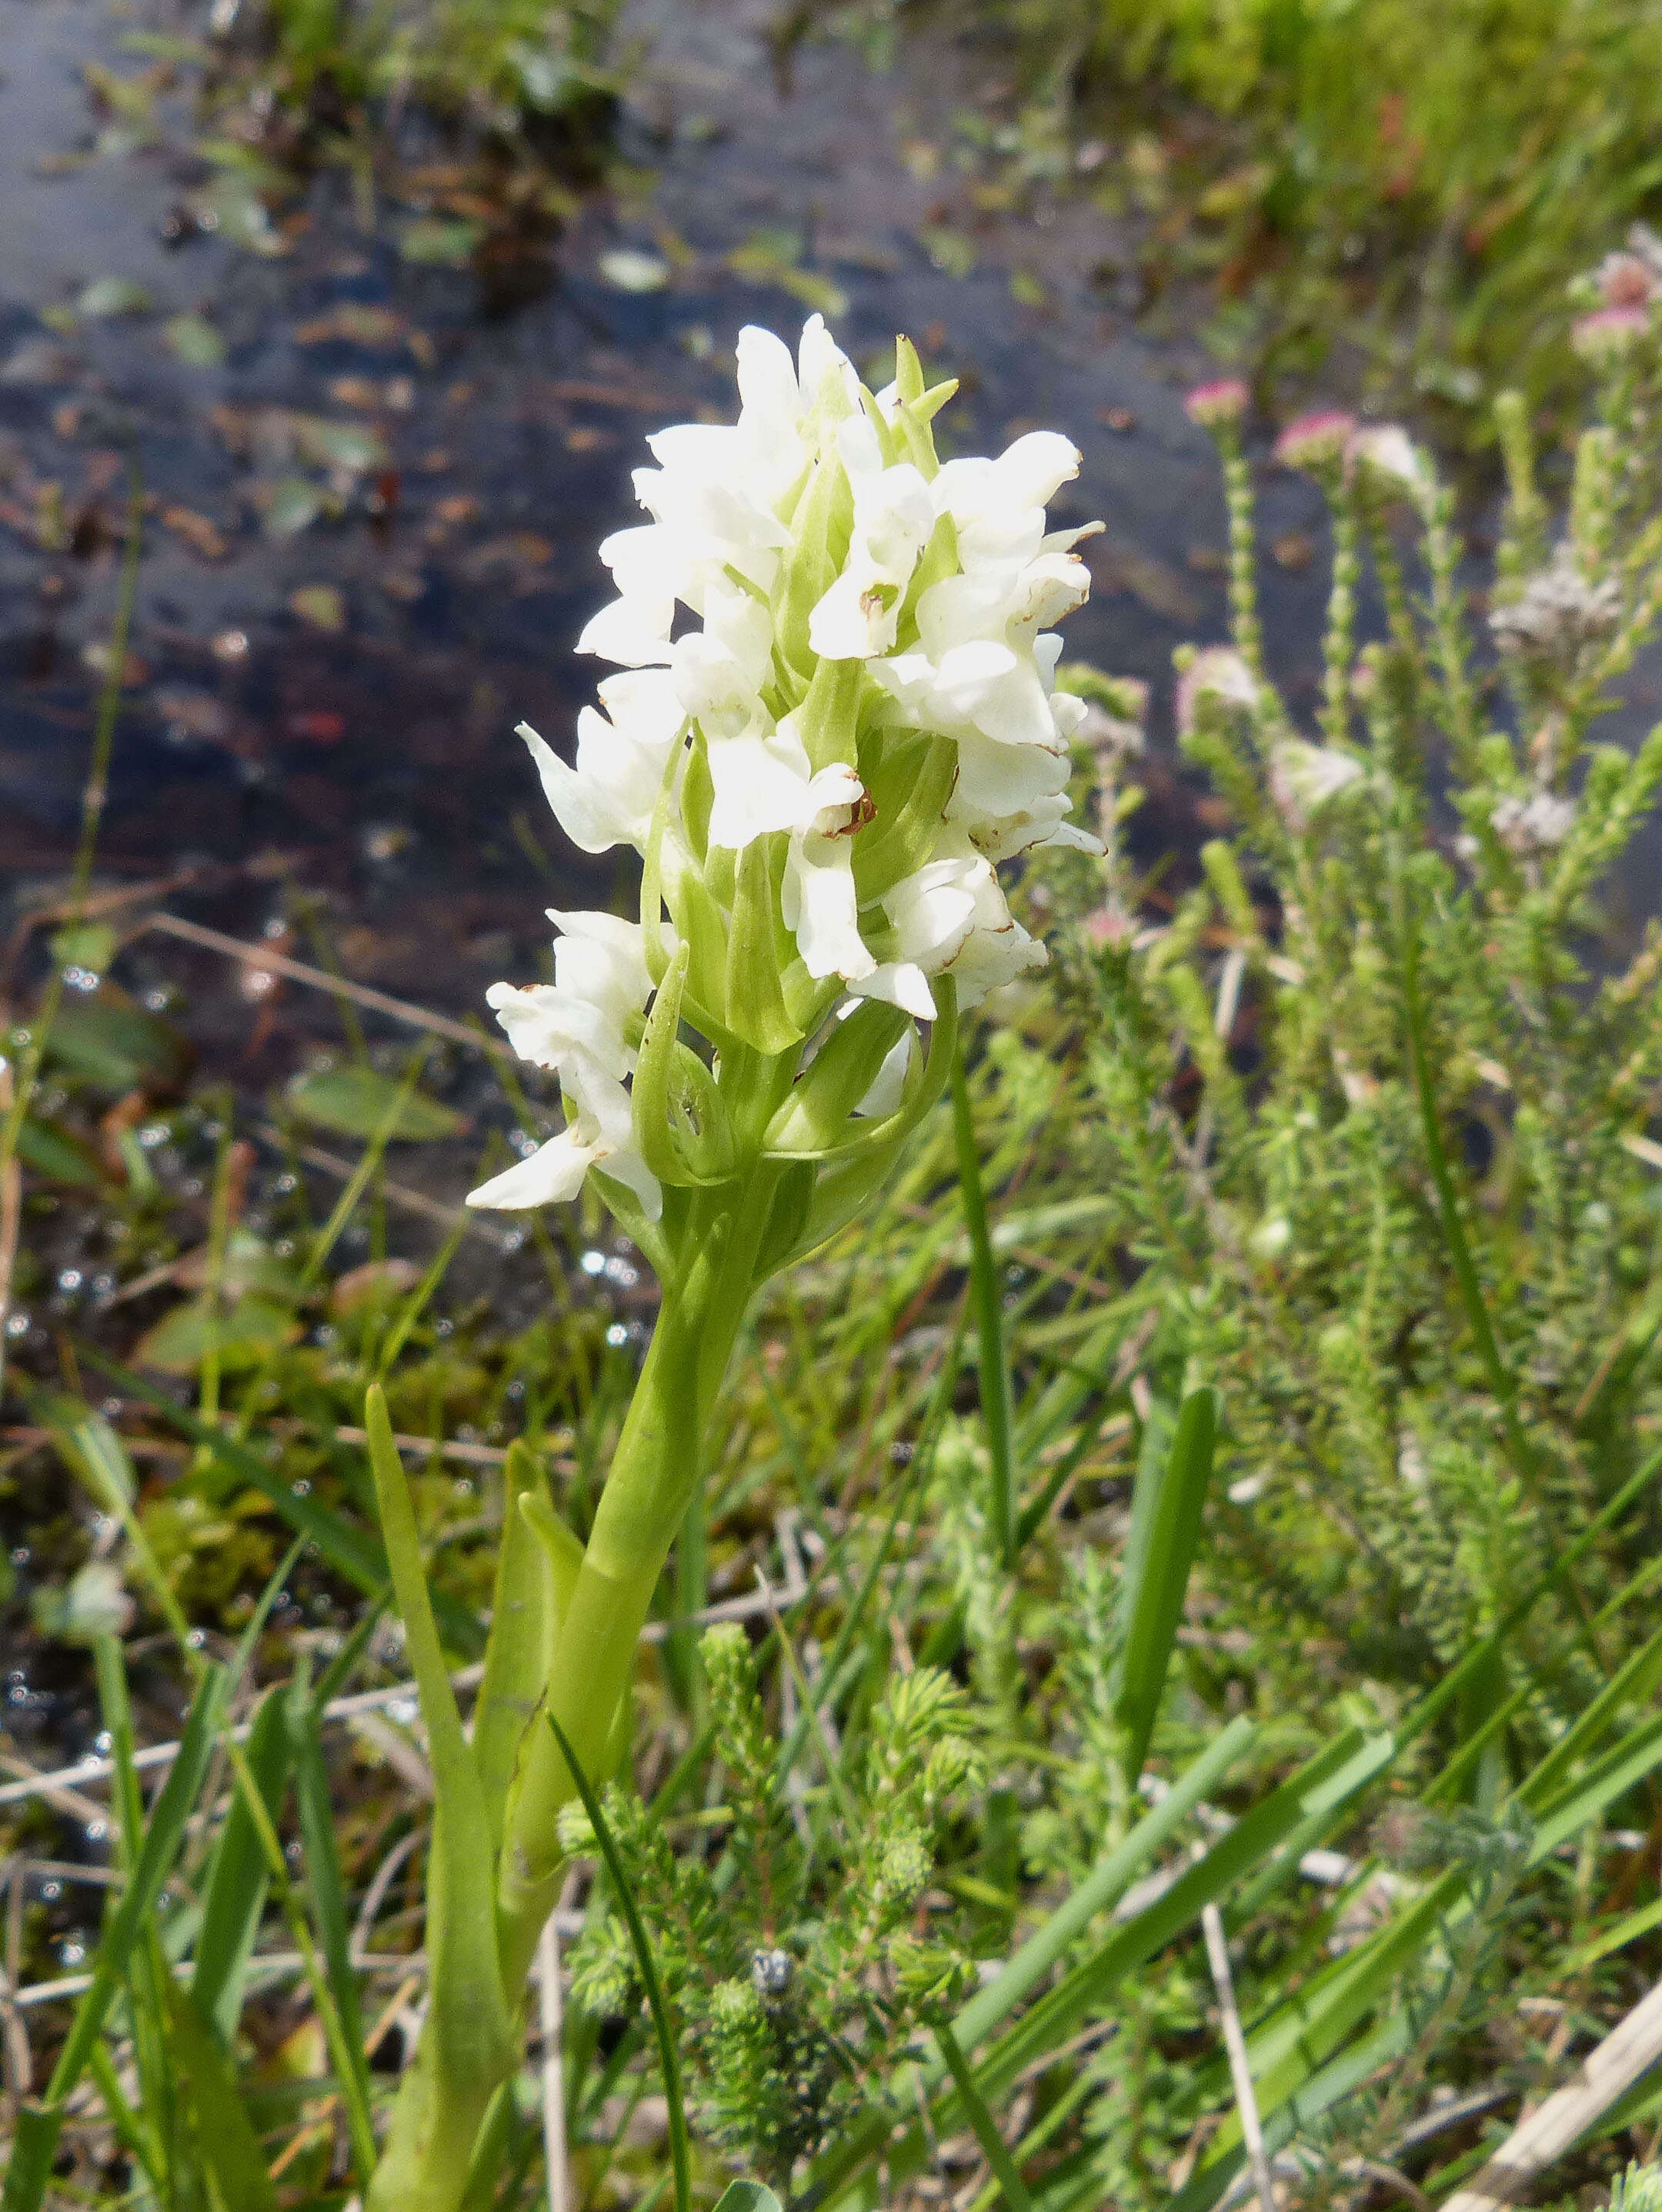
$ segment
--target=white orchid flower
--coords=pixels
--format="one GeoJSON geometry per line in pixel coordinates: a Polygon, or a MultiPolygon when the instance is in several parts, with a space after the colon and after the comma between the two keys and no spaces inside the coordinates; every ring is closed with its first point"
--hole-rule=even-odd
{"type": "Polygon", "coordinates": [[[634,1147],[630,1103],[622,1079],[634,1072],[644,1006],[652,989],[639,926],[604,913],[550,911],[549,917],[563,933],[555,945],[555,983],[520,988],[494,984],[486,996],[519,1057],[557,1073],[572,1118],[565,1131],[468,1196],[469,1205],[493,1208],[521,1208],[574,1196],[589,1166],[597,1164],[633,1189],[652,1219],[661,1208],[661,1189],[634,1147]]]}
{"type": "Polygon", "coordinates": [[[1082,456],[1070,441],[1056,433],[1034,432],[1019,438],[996,459],[967,457],[949,460],[940,470],[933,487],[937,511],[951,516],[957,536],[960,562],[967,574],[986,568],[1024,565],[1038,555],[1045,536],[1045,507],[1062,483],[1077,476],[1082,456]]]}
{"type": "Polygon", "coordinates": [[[933,1002],[927,979],[950,972],[958,981],[961,1004],[975,1005],[987,990],[1045,957],[1043,949],[1010,916],[990,862],[965,841],[948,840],[955,848],[902,880],[882,902],[890,924],[892,957],[852,988],[858,996],[882,998],[924,1019],[930,1018],[933,1002]]]}
{"type": "Polygon", "coordinates": [[[846,566],[811,612],[809,639],[815,653],[828,659],[863,659],[893,649],[901,603],[917,562],[934,529],[937,512],[930,488],[918,469],[909,463],[884,467],[876,428],[864,414],[846,420],[840,429],[836,444],[853,494],[854,522],[846,566]]]}
{"type": "Polygon", "coordinates": [[[686,719],[668,672],[643,668],[615,675],[601,682],[597,691],[610,719],[587,707],[579,713],[575,765],[565,763],[528,723],[517,727],[537,763],[544,793],[561,827],[581,851],[600,854],[621,843],[643,849],[675,741],[686,719]]]}
{"type": "Polygon", "coordinates": [[[707,739],[737,737],[772,722],[759,695],[772,670],[773,627],[767,605],[745,591],[725,582],[713,583],[707,596],[704,627],[679,639],[672,649],[671,667],[676,695],[687,714],[697,719],[707,739]]]}
{"type": "Polygon", "coordinates": [[[902,1104],[907,1080],[918,1058],[919,1049],[917,1030],[910,1025],[886,1055],[870,1089],[853,1110],[858,1116],[876,1119],[884,1119],[898,1111],[902,1104]]]}
{"type": "Polygon", "coordinates": [[[1070,818],[1070,762],[1036,747],[1011,747],[978,737],[959,740],[959,775],[945,811],[945,820],[961,826],[978,851],[994,864],[1039,846],[1062,844],[1096,854],[1104,850],[1099,840],[1070,818]]]}
{"type": "Polygon", "coordinates": [[[738,850],[772,830],[838,836],[850,829],[852,813],[866,794],[856,774],[840,762],[815,773],[792,716],[771,736],[734,738],[710,744],[708,757],[713,797],[707,837],[713,845],[738,850]]]}
{"type": "Polygon", "coordinates": [[[573,1117],[566,1128],[531,1153],[468,1194],[466,1204],[478,1209],[518,1210],[575,1199],[590,1169],[596,1168],[625,1185],[637,1197],[648,1220],[658,1220],[662,1212],[662,1188],[634,1147],[631,1103],[621,1084],[600,1075],[588,1063],[578,1059],[561,1067],[561,1090],[573,1117]]]}
{"type": "MultiPolygon", "coordinates": [[[[770,1058],[806,1048],[840,989],[936,1021],[935,981],[950,975],[966,1007],[1046,957],[1006,905],[994,865],[1044,844],[1101,849],[1070,816],[1071,750],[1090,710],[1055,687],[1059,621],[1088,596],[1089,575],[1075,547],[1097,525],[1049,529],[1046,506],[1080,466],[1071,442],[1047,431],[1019,437],[999,456],[935,461],[930,424],[943,394],[926,392],[915,352],[901,343],[895,382],[874,399],[816,317],[797,349],[754,327],[737,340],[737,421],[674,425],[653,434],[634,489],[649,520],[608,538],[601,550],[617,594],[584,629],[579,647],[618,664],[580,718],[571,763],[524,730],[557,820],[581,850],[637,849],[661,910],[641,920],[685,940],[673,986],[725,1055],[730,1037],[770,1058]],[[885,757],[903,743],[925,781],[912,787],[885,757]]],[[[677,1043],[673,1104],[662,1051],[635,1068],[652,995],[637,927],[604,917],[563,916],[553,985],[490,994],[518,1051],[559,1074],[571,1127],[477,1195],[479,1204],[533,1203],[574,1190],[592,1165],[656,1206],[672,1161],[703,1186],[725,1155],[721,1112],[686,1106],[702,1080],[677,1043]]],[[[919,1042],[911,1030],[883,1062],[858,1110],[879,1118],[896,1110],[919,1042]]]]}

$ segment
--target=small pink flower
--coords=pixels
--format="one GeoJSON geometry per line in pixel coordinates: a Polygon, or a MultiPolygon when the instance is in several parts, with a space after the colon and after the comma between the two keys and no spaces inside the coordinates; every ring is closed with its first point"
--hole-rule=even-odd
{"type": "Polygon", "coordinates": [[[1180,671],[1176,692],[1176,718],[1180,734],[1186,735],[1194,726],[1202,699],[1216,699],[1234,711],[1251,712],[1259,704],[1259,689],[1245,659],[1232,647],[1217,646],[1204,648],[1180,671]]]}
{"type": "Polygon", "coordinates": [[[1118,908],[1104,905],[1083,917],[1083,928],[1093,945],[1118,947],[1125,943],[1134,933],[1134,926],[1130,917],[1118,908]]]}
{"type": "Polygon", "coordinates": [[[1580,319],[1571,328],[1571,343],[1579,356],[1597,364],[1617,360],[1647,335],[1651,326],[1648,313],[1635,306],[1608,306],[1580,319]]]}
{"type": "Polygon", "coordinates": [[[1318,474],[1337,468],[1344,461],[1357,428],[1356,417],[1342,410],[1326,410],[1301,415],[1286,426],[1278,437],[1274,451],[1276,459],[1285,466],[1318,474]]]}
{"type": "Polygon", "coordinates": [[[1246,386],[1238,379],[1225,379],[1198,386],[1188,394],[1184,404],[1190,419],[1202,428],[1213,430],[1239,422],[1249,405],[1249,395],[1246,386]]]}
{"type": "Polygon", "coordinates": [[[1649,308],[1662,291],[1657,271],[1639,254],[1618,251],[1607,256],[1595,273],[1595,281],[1604,306],[1608,308],[1649,308]]]}

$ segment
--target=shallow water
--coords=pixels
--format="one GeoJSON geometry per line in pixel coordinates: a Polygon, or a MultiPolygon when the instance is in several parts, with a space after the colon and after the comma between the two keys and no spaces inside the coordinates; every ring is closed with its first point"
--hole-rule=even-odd
{"type": "MultiPolygon", "coordinates": [[[[837,330],[860,359],[905,327],[965,390],[947,419],[961,447],[990,447],[1039,422],[1068,429],[1086,456],[1066,512],[1104,517],[1092,602],[1069,626],[1067,651],[1154,685],[1156,734],[1165,727],[1172,646],[1222,632],[1222,511],[1210,446],[1181,413],[1180,392],[1209,366],[1193,339],[1140,336],[1116,289],[1113,225],[1040,185],[1002,214],[954,163],[955,116],[985,89],[992,63],[943,44],[912,46],[887,77],[835,45],[799,52],[785,87],[771,66],[757,0],[658,1],[631,20],[650,54],[626,101],[619,146],[634,176],[586,199],[516,304],[488,300],[473,274],[401,260],[394,210],[367,222],[339,175],[321,179],[265,259],[170,220],[203,180],[184,112],[162,104],[161,146],[64,164],[96,130],[79,73],[88,61],[135,73],[109,0],[0,0],[0,861],[18,891],[63,871],[72,848],[89,742],[96,653],[114,609],[125,452],[136,457],[149,507],[130,673],[100,861],[112,883],[198,869],[173,909],[252,936],[299,890],[318,893],[343,966],[359,980],[453,1011],[474,1007],[493,976],[532,973],[548,904],[606,897],[611,866],[564,850],[511,728],[522,715],[563,744],[598,670],[572,653],[581,623],[607,591],[597,544],[634,512],[629,479],[646,431],[667,419],[730,410],[731,343],[746,319],[792,331],[805,308],[766,271],[798,244],[798,276],[845,296],[837,330]],[[152,310],[46,330],[39,313],[112,274],[143,285],[152,310]],[[270,513],[333,464],[341,513],[273,536],[270,513]],[[202,313],[226,341],[221,366],[186,368],[164,340],[168,317],[202,313]],[[671,264],[662,289],[622,291],[601,266],[618,247],[650,251],[671,264]],[[919,239],[950,233],[977,265],[958,276],[933,266],[919,239]],[[1042,307],[1012,297],[1011,270],[1042,276],[1042,307]],[[59,514],[60,552],[38,544],[42,504],[59,514]]],[[[245,1084],[266,1081],[334,1017],[304,991],[250,1006],[215,957],[151,939],[145,957],[191,990],[193,1028],[245,1084]]],[[[1323,568],[1319,501],[1301,478],[1265,472],[1265,625],[1295,712],[1313,703],[1323,568]]],[[[1169,778],[1143,834],[1192,838],[1193,811],[1169,778]]]]}

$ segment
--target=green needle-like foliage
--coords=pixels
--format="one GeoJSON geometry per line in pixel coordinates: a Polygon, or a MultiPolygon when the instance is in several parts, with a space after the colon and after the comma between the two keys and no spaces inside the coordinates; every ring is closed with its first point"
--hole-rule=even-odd
{"type": "MultiPolygon", "coordinates": [[[[947,1675],[925,1667],[897,1679],[870,1715],[862,1753],[844,1757],[825,1856],[807,1846],[792,1816],[802,1802],[765,1719],[751,1649],[742,1629],[727,1625],[708,1630],[701,1643],[714,1735],[725,1778],[723,1802],[708,1812],[713,1849],[676,1848],[650,1807],[615,1785],[604,1798],[606,1818],[655,1942],[658,1971],[675,2013],[705,2135],[788,2198],[792,2169],[883,2094],[895,2060],[919,2025],[954,2002],[969,1984],[967,1960],[951,1940],[921,1929],[920,1906],[934,1875],[939,1818],[980,1773],[963,1694],[947,1675]]],[[[584,2009],[601,2017],[631,2014],[640,1998],[633,1950],[621,1922],[609,1912],[591,1923],[573,1957],[573,1993],[584,2009]]],[[[595,1840],[579,1809],[563,1816],[562,1837],[572,1853],[594,1854],[595,1840]]]]}

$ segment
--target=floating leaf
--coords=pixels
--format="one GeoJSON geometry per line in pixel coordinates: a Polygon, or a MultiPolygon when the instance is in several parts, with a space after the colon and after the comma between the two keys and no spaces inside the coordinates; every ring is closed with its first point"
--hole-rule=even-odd
{"type": "Polygon", "coordinates": [[[917,235],[933,266],[945,275],[960,280],[972,273],[977,259],[974,242],[963,233],[943,225],[926,225],[920,228],[917,235]]]}
{"type": "Polygon", "coordinates": [[[772,286],[783,290],[814,311],[833,318],[843,315],[849,306],[846,294],[831,278],[796,265],[800,245],[794,234],[776,229],[755,233],[748,241],[726,255],[727,265],[736,274],[748,282],[772,286]]]}
{"type": "Polygon", "coordinates": [[[477,247],[482,233],[479,225],[470,222],[421,218],[406,224],[398,239],[399,251],[404,260],[419,264],[457,267],[465,265],[477,247]]]}
{"type": "Polygon", "coordinates": [[[670,272],[668,263],[656,253],[622,247],[600,255],[597,264],[602,276],[616,289],[633,293],[645,293],[662,289],[669,281],[670,272]]]}
{"type": "Polygon", "coordinates": [[[46,1060],[100,1089],[122,1096],[137,1088],[158,1092],[176,1089],[188,1070],[191,1056],[187,1040],[167,1022],[106,989],[94,996],[67,995],[58,1007],[44,1044],[46,1060]]]}
{"type": "Polygon", "coordinates": [[[394,1256],[385,1260],[367,1261],[341,1275],[334,1285],[330,1296],[330,1311],[338,1319],[364,1310],[380,1306],[407,1296],[421,1280],[421,1272],[411,1261],[394,1256]]]}
{"type": "MultiPolygon", "coordinates": [[[[367,1140],[385,1127],[402,1088],[397,1079],[370,1066],[348,1066],[305,1073],[290,1082],[287,1094],[289,1105],[302,1119],[338,1133],[367,1140]]],[[[461,1115],[419,1092],[411,1092],[398,1107],[390,1132],[394,1139],[419,1142],[433,1141],[456,1135],[464,1124],[461,1115]]]]}
{"type": "Polygon", "coordinates": [[[271,1352],[296,1340],[301,1328],[285,1307],[252,1295],[239,1299],[228,1311],[221,1310],[215,1322],[212,1301],[205,1294],[171,1310],[146,1334],[135,1349],[134,1357],[139,1365],[168,1374],[191,1376],[197,1372],[214,1342],[221,1370],[229,1372],[256,1366],[271,1352]]]}
{"type": "Polygon", "coordinates": [[[385,466],[389,456],[385,439],[373,427],[363,423],[296,414],[290,418],[294,441],[301,457],[311,465],[357,475],[385,466]]]}
{"type": "Polygon", "coordinates": [[[229,548],[224,533],[209,517],[177,504],[171,504],[163,508],[161,518],[163,526],[182,538],[201,557],[209,560],[223,559],[229,548]]]}
{"type": "Polygon", "coordinates": [[[355,301],[346,301],[294,328],[294,339],[301,344],[343,342],[366,348],[400,347],[407,341],[409,325],[404,317],[391,308],[355,301]]]}
{"type": "Polygon", "coordinates": [[[303,477],[289,477],[259,489],[257,494],[262,508],[264,529],[270,537],[281,538],[297,535],[309,526],[325,509],[325,501],[322,488],[303,477]]]}
{"type": "Polygon", "coordinates": [[[345,627],[346,615],[344,598],[338,587],[325,583],[299,586],[289,594],[288,605],[294,614],[310,627],[329,633],[339,632],[345,627]]]}
{"type": "Polygon", "coordinates": [[[149,313],[154,304],[150,294],[133,278],[112,275],[93,280],[77,295],[75,304],[79,314],[90,319],[107,319],[149,313]]]}
{"type": "Polygon", "coordinates": [[[173,354],[188,367],[207,369],[221,367],[227,357],[225,339],[211,322],[199,313],[185,313],[171,317],[163,327],[163,337],[173,354]]]}

